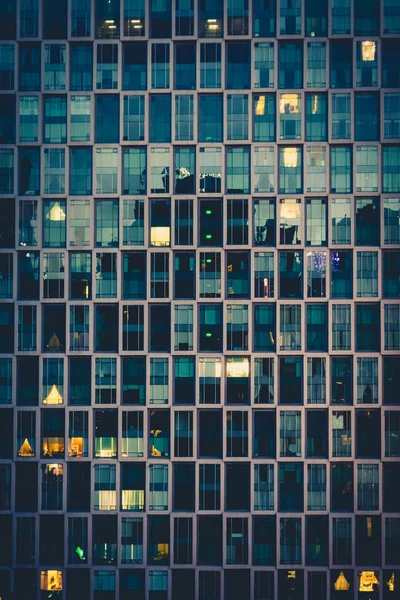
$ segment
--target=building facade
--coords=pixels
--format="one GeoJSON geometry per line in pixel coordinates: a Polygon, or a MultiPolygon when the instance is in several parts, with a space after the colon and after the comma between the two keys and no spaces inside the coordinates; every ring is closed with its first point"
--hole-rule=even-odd
{"type": "Polygon", "coordinates": [[[0,37],[0,597],[4,600],[276,600],[400,599],[400,36],[400,2],[389,0],[1,0],[0,37]]]}

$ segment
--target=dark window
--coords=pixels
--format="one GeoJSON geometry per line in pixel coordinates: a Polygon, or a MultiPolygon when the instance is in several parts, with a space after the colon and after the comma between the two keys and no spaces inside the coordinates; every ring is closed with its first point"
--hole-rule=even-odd
{"type": "Polygon", "coordinates": [[[219,410],[198,410],[198,421],[199,457],[214,457],[218,458],[222,456],[222,412],[219,410]]]}
{"type": "Polygon", "coordinates": [[[119,143],[119,124],[120,120],[119,111],[119,96],[113,95],[96,95],[96,124],[95,128],[96,134],[96,143],[119,143]]]}
{"type": "Polygon", "coordinates": [[[225,511],[250,511],[250,467],[249,463],[226,463],[225,468],[225,511]]]}

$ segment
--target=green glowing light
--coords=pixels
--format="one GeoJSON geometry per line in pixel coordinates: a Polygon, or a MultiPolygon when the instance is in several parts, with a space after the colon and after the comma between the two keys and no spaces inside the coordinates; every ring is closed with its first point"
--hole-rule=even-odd
{"type": "Polygon", "coordinates": [[[212,235],[210,234],[208,234],[204,237],[206,237],[206,239],[212,239],[212,235]]]}
{"type": "Polygon", "coordinates": [[[212,259],[208,259],[207,258],[206,263],[211,263],[212,261],[212,259]]]}
{"type": "Polygon", "coordinates": [[[85,558],[83,549],[79,546],[77,546],[75,550],[76,553],[81,560],[84,560],[85,558]]]}
{"type": "Polygon", "coordinates": [[[212,211],[211,210],[207,210],[205,211],[207,215],[211,215],[212,213],[212,211]]]}
{"type": "Polygon", "coordinates": [[[212,333],[209,333],[209,332],[205,334],[205,337],[209,338],[212,337],[212,333]]]}

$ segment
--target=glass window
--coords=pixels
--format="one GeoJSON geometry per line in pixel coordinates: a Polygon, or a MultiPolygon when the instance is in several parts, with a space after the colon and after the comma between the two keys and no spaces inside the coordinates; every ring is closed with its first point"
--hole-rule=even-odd
{"type": "Polygon", "coordinates": [[[96,89],[101,89],[105,90],[110,89],[118,89],[118,44],[98,44],[97,49],[96,76],[96,89]]]}
{"type": "MultiPolygon", "coordinates": [[[[116,404],[116,358],[95,358],[95,404],[116,404]]],[[[102,454],[99,456],[113,456],[106,454],[102,454]]],[[[106,417],[110,413],[104,413],[106,417]]]]}
{"type": "Polygon", "coordinates": [[[279,378],[280,388],[279,392],[280,404],[303,404],[303,361],[302,357],[293,357],[281,356],[279,359],[279,369],[280,373],[279,378]]]}
{"type": "MultiPolygon", "coordinates": [[[[117,297],[117,253],[96,253],[96,272],[95,276],[96,282],[96,298],[113,298],[117,297]]],[[[105,235],[107,235],[111,230],[106,227],[105,235]]],[[[102,305],[97,305],[100,309],[102,305]]],[[[109,324],[110,326],[114,326],[114,324],[109,324]]]]}
{"type": "Polygon", "coordinates": [[[144,200],[127,200],[123,199],[123,246],[144,246],[144,200]]]}
{"type": "Polygon", "coordinates": [[[220,88],[221,86],[222,67],[221,62],[221,43],[200,43],[200,88],[220,88]]]}
{"type": "Polygon", "coordinates": [[[173,400],[175,405],[182,404],[190,404],[194,405],[195,401],[195,357],[177,357],[174,358],[174,396],[173,400]]]}
{"type": "Polygon", "coordinates": [[[309,304],[306,306],[307,314],[307,330],[306,345],[307,351],[315,351],[326,352],[328,348],[328,308],[326,304],[309,304]]]}
{"type": "Polygon", "coordinates": [[[248,94],[228,94],[227,99],[227,140],[248,140],[248,94]]]}
{"type": "MultiPolygon", "coordinates": [[[[25,44],[21,43],[19,46],[19,87],[20,91],[39,91],[41,86],[41,48],[39,44],[31,44],[33,43],[25,44]]],[[[23,32],[21,31],[21,37],[23,37],[23,32]]],[[[33,22],[33,18],[32,20],[29,22],[33,22]]]]}
{"type": "MultiPolygon", "coordinates": [[[[333,357],[331,360],[331,403],[336,404],[353,405],[353,362],[352,357],[333,357]]],[[[343,421],[341,420],[342,427],[335,427],[339,429],[343,427],[343,421]]],[[[344,413],[348,415],[351,413],[344,413]]]]}
{"type": "Polygon", "coordinates": [[[357,464],[357,472],[358,484],[357,495],[358,499],[357,506],[357,510],[366,510],[370,511],[375,510],[379,510],[379,466],[376,464],[357,464]]]}
{"type": "Polygon", "coordinates": [[[324,404],[326,401],[326,358],[314,357],[312,358],[307,358],[307,404],[324,404]]]}
{"type": "Polygon", "coordinates": [[[70,142],[83,142],[90,141],[91,133],[90,134],[91,112],[91,105],[90,96],[73,96],[70,97],[70,142]]]}
{"type": "MultiPolygon", "coordinates": [[[[306,202],[306,244],[312,246],[325,246],[327,243],[327,201],[325,200],[308,199],[306,202]]],[[[313,258],[318,258],[315,254],[313,258]]]]}
{"type": "Polygon", "coordinates": [[[227,348],[228,351],[233,350],[248,350],[248,305],[232,305],[228,304],[226,308],[227,311],[226,316],[226,326],[227,348]]]}
{"type": "Polygon", "coordinates": [[[42,401],[44,405],[64,404],[64,362],[62,358],[43,358],[42,385],[42,401]]]}
{"type": "Polygon", "coordinates": [[[302,16],[301,11],[302,7],[301,0],[280,0],[280,35],[301,35],[302,27],[302,16]]]}
{"type": "Polygon", "coordinates": [[[249,275],[249,254],[246,252],[227,252],[226,257],[227,266],[226,283],[226,292],[230,299],[237,298],[249,298],[249,284],[250,280],[249,275]]]}
{"type": "Polygon", "coordinates": [[[150,155],[150,172],[151,178],[150,189],[151,193],[169,193],[169,173],[170,169],[169,164],[169,148],[151,148],[150,155]]]}
{"type": "Polygon", "coordinates": [[[345,34],[349,34],[351,31],[351,0],[332,0],[331,7],[332,30],[332,34],[336,35],[345,34]]]}
{"type": "MultiPolygon", "coordinates": [[[[95,143],[119,143],[119,127],[120,119],[119,96],[115,95],[96,95],[96,110],[95,133],[95,143]]],[[[96,152],[100,151],[97,147],[96,152]]]]}
{"type": "MultiPolygon", "coordinates": [[[[330,88],[336,88],[343,89],[352,87],[352,41],[342,40],[332,40],[330,44],[330,88]]],[[[339,5],[339,0],[334,1],[339,5]]],[[[344,1],[340,0],[342,6],[344,1]]]]}
{"type": "Polygon", "coordinates": [[[92,147],[72,147],[70,150],[70,171],[69,192],[71,196],[86,196],[92,194],[92,147]]]}
{"type": "Polygon", "coordinates": [[[269,141],[275,141],[276,135],[276,110],[275,95],[271,94],[264,95],[253,95],[253,141],[258,142],[269,141]]]}
{"type": "Polygon", "coordinates": [[[384,350],[400,350],[400,305],[392,304],[384,304],[384,350]]]}
{"type": "Polygon", "coordinates": [[[116,490],[116,465],[94,465],[94,510],[116,510],[117,501],[116,490]]]}
{"type": "Polygon", "coordinates": [[[175,199],[175,245],[184,245],[184,246],[193,244],[193,200],[185,200],[175,199]]]}
{"type": "Polygon", "coordinates": [[[199,142],[222,142],[223,138],[223,99],[222,95],[205,95],[201,94],[198,98],[198,110],[199,114],[198,131],[198,138],[199,142]]]}
{"type": "Polygon", "coordinates": [[[384,244],[400,244],[400,199],[384,199],[384,244]]]}
{"type": "MultiPolygon", "coordinates": [[[[326,146],[307,146],[306,161],[307,159],[306,170],[306,188],[307,192],[327,192],[326,175],[326,146]]],[[[315,201],[311,200],[306,202],[317,202],[327,202],[323,200],[315,201]]]]}
{"type": "Polygon", "coordinates": [[[118,178],[118,148],[97,148],[95,157],[96,163],[96,194],[117,194],[118,178]]]}
{"type": "Polygon", "coordinates": [[[307,42],[307,87],[326,87],[326,46],[325,42],[307,42]]]}
{"type": "MultiPolygon", "coordinates": [[[[0,391],[0,405],[12,404],[13,388],[12,358],[0,358],[0,382],[1,386],[0,391]]],[[[5,506],[0,501],[0,506],[5,506]]],[[[3,507],[2,510],[6,510],[3,507]]]]}
{"type": "Polygon", "coordinates": [[[400,93],[384,93],[383,99],[384,107],[384,139],[391,139],[400,137],[400,93]]]}
{"type": "Polygon", "coordinates": [[[352,438],[351,419],[351,415],[350,411],[332,411],[332,457],[347,457],[351,456],[351,442],[352,438]]]}
{"type": "Polygon", "coordinates": [[[174,89],[181,90],[194,90],[196,87],[196,48],[195,43],[189,42],[191,43],[175,43],[175,59],[174,64],[175,68],[174,89]]]}
{"type": "Polygon", "coordinates": [[[356,304],[356,351],[367,352],[380,352],[380,309],[379,304],[375,303],[376,304],[356,304]]]}
{"type": "Polygon", "coordinates": [[[90,200],[70,200],[69,243],[72,246],[86,246],[90,245],[90,221],[91,219],[90,200]]]}
{"type": "MultiPolygon", "coordinates": [[[[253,307],[254,322],[253,320],[253,343],[254,351],[259,352],[275,352],[276,348],[276,314],[275,305],[268,304],[264,305],[259,305],[255,304],[253,307]]],[[[283,341],[283,336],[280,337],[281,341],[283,341]]]]}
{"type": "Polygon", "coordinates": [[[357,404],[378,404],[378,358],[357,358],[357,404]]]}
{"type": "Polygon", "coordinates": [[[91,4],[90,0],[71,0],[71,37],[89,37],[91,33],[91,4]]]}
{"type": "Polygon", "coordinates": [[[70,305],[70,351],[89,351],[89,306],[85,305],[70,305]]]}
{"type": "MultiPolygon", "coordinates": [[[[143,564],[143,518],[122,518],[121,523],[121,564],[143,564]]],[[[124,570],[122,577],[126,576],[126,583],[127,587],[121,593],[127,592],[128,594],[133,593],[139,597],[141,585],[145,583],[140,581],[142,572],[138,571],[124,570]]]]}
{"type": "Polygon", "coordinates": [[[288,94],[280,94],[279,103],[280,111],[280,140],[295,140],[301,138],[301,98],[300,94],[288,94]]]}
{"type": "Polygon", "coordinates": [[[285,305],[280,305],[280,350],[288,350],[292,351],[301,350],[301,305],[285,305]]]}
{"type": "Polygon", "coordinates": [[[96,232],[96,246],[105,247],[110,247],[118,246],[118,241],[119,237],[118,233],[119,223],[119,200],[97,200],[95,204],[96,232]]]}
{"type": "Polygon", "coordinates": [[[379,200],[375,199],[356,199],[356,245],[361,246],[375,246],[379,245],[380,231],[379,220],[379,200]]]}
{"type": "Polygon", "coordinates": [[[348,140],[351,136],[351,96],[347,93],[333,93],[331,97],[331,116],[332,128],[331,132],[332,140],[348,140]]]}
{"type": "Polygon", "coordinates": [[[150,34],[152,38],[162,38],[166,39],[171,38],[171,27],[172,23],[171,12],[171,2],[168,0],[151,0],[150,7],[150,34]]]}
{"type": "Polygon", "coordinates": [[[122,48],[123,54],[123,64],[122,68],[123,86],[124,90],[147,90],[147,43],[135,42],[134,44],[128,43],[124,43],[122,48]]]}
{"type": "Polygon", "coordinates": [[[0,149],[0,194],[12,195],[14,191],[14,149],[0,149]]]}
{"type": "Polygon", "coordinates": [[[248,18],[249,20],[248,0],[228,0],[227,8],[228,22],[228,35],[248,35],[248,18]]]}
{"type": "Polygon", "coordinates": [[[327,503],[326,494],[327,481],[326,480],[326,464],[308,464],[307,469],[308,482],[307,485],[307,510],[326,510],[327,503]]]}
{"type": "Polygon", "coordinates": [[[352,251],[342,252],[331,252],[331,298],[352,298],[353,281],[352,270],[352,251]]]}
{"type": "Polygon", "coordinates": [[[44,152],[44,194],[49,194],[54,195],[61,194],[65,194],[65,149],[57,148],[50,149],[45,147],[44,152]]]}
{"type": "Polygon", "coordinates": [[[302,45],[298,43],[285,43],[287,42],[279,44],[279,89],[301,89],[303,85],[303,52],[302,45]]]}
{"type": "MultiPolygon", "coordinates": [[[[222,153],[220,147],[216,148],[200,147],[199,160],[199,193],[221,193],[221,189],[222,153]]],[[[241,155],[242,148],[230,148],[231,152],[238,150],[238,153],[241,155]]],[[[201,234],[202,224],[200,221],[200,232],[201,234]]],[[[247,162],[249,158],[247,147],[247,162]]],[[[209,243],[206,245],[215,245],[215,243],[209,243]]],[[[204,214],[211,216],[208,212],[204,214]]],[[[233,166],[231,162],[231,170],[233,166]]],[[[215,221],[213,226],[215,229],[215,221]]]]}
{"type": "Polygon", "coordinates": [[[332,350],[351,350],[351,305],[347,304],[332,304],[332,350]]]}
{"type": "MultiPolygon", "coordinates": [[[[175,299],[194,299],[195,295],[195,276],[196,272],[195,263],[196,265],[195,254],[192,252],[175,252],[174,261],[174,295],[175,299]]],[[[175,242],[177,241],[176,232],[175,233],[175,242]]]]}
{"type": "Polygon", "coordinates": [[[270,88],[274,87],[275,70],[274,57],[275,52],[274,49],[274,44],[271,42],[256,42],[254,46],[254,67],[253,71],[254,75],[254,88],[270,88]]]}
{"type": "Polygon", "coordinates": [[[397,39],[384,39],[382,42],[382,71],[381,75],[382,79],[382,88],[398,88],[400,83],[400,69],[396,57],[400,47],[399,40],[397,39]]]}
{"type": "Polygon", "coordinates": [[[45,52],[44,57],[44,90],[66,90],[66,44],[45,44],[44,48],[45,52]]]}
{"type": "Polygon", "coordinates": [[[248,200],[234,200],[228,199],[227,204],[227,245],[248,245],[248,200]]]}
{"type": "Polygon", "coordinates": [[[122,411],[122,457],[143,457],[144,447],[143,411],[122,411]]]}
{"type": "MultiPolygon", "coordinates": [[[[274,378],[274,358],[254,358],[254,404],[268,404],[274,402],[274,389],[275,385],[274,378]]],[[[275,444],[274,440],[271,441],[275,444]]]]}
{"type": "Polygon", "coordinates": [[[64,257],[64,253],[43,253],[42,267],[43,269],[43,298],[64,298],[64,276],[65,270],[64,257]]]}
{"type": "Polygon", "coordinates": [[[306,20],[306,30],[305,35],[308,37],[323,37],[327,35],[327,17],[328,9],[326,0],[306,0],[305,12],[306,20]]]}
{"type": "Polygon", "coordinates": [[[293,194],[302,193],[303,189],[303,183],[302,148],[298,147],[285,147],[279,146],[279,194],[293,194]]]}
{"type": "Polygon", "coordinates": [[[383,252],[383,270],[382,274],[383,286],[383,298],[400,298],[400,252],[392,252],[383,252]]]}
{"type": "Polygon", "coordinates": [[[195,148],[187,147],[175,147],[175,152],[174,157],[175,161],[174,170],[174,190],[175,194],[195,194],[195,181],[196,177],[195,160],[195,148]]]}
{"type": "Polygon", "coordinates": [[[43,143],[67,143],[67,104],[65,96],[48,96],[44,98],[44,122],[43,143]]]}
{"type": "MultiPolygon", "coordinates": [[[[275,245],[276,231],[275,233],[276,225],[276,211],[275,200],[267,199],[253,199],[253,244],[257,246],[271,246],[275,245]]],[[[255,253],[258,255],[262,253],[255,253]]]]}
{"type": "Polygon", "coordinates": [[[326,296],[326,275],[327,257],[326,252],[320,252],[316,251],[314,252],[307,252],[307,297],[320,298],[326,296]]]}
{"type": "Polygon", "coordinates": [[[331,172],[330,176],[331,182],[331,193],[352,193],[352,148],[343,146],[331,146],[331,172]]]}
{"type": "Polygon", "coordinates": [[[280,411],[280,457],[298,457],[302,455],[301,441],[301,413],[298,411],[280,411]]]}
{"type": "Polygon", "coordinates": [[[267,4],[262,0],[253,0],[253,31],[255,37],[275,37],[276,19],[276,0],[270,0],[267,4]]]}
{"type": "Polygon", "coordinates": [[[194,99],[193,95],[183,94],[179,94],[175,96],[175,141],[193,141],[195,136],[194,129],[194,99]]]}
{"type": "Polygon", "coordinates": [[[146,373],[145,358],[136,356],[137,357],[122,357],[122,374],[121,378],[122,382],[122,403],[125,405],[141,405],[145,403],[145,380],[146,373]]]}
{"type": "MultiPolygon", "coordinates": [[[[91,91],[93,87],[93,51],[91,45],[76,45],[70,44],[70,91],[91,91]]],[[[90,27],[90,18],[89,20],[89,29],[90,27]]],[[[71,28],[71,36],[73,32],[71,28]]],[[[82,10],[83,14],[86,11],[82,10]]],[[[86,3],[88,0],[84,0],[86,3]]]]}
{"type": "Polygon", "coordinates": [[[331,200],[330,207],[331,221],[332,243],[336,245],[351,244],[351,201],[349,198],[341,199],[336,198],[331,200]]]}
{"type": "Polygon", "coordinates": [[[226,73],[226,89],[250,89],[250,75],[251,65],[250,61],[251,49],[249,42],[226,42],[225,47],[226,73]]]}
{"type": "Polygon", "coordinates": [[[176,305],[174,308],[174,351],[184,351],[193,350],[193,305],[176,305]]]}
{"type": "Polygon", "coordinates": [[[390,147],[383,147],[382,163],[383,171],[382,192],[386,193],[398,193],[400,190],[400,175],[398,167],[400,156],[400,146],[392,146],[390,147]]]}
{"type": "MultiPolygon", "coordinates": [[[[123,174],[122,187],[124,195],[142,195],[146,193],[147,183],[147,155],[146,148],[142,147],[130,148],[123,147],[123,174]]],[[[137,223],[133,222],[131,226],[137,226],[137,223]]]]}
{"type": "Polygon", "coordinates": [[[149,465],[149,510],[168,510],[168,464],[163,465],[149,465]]]}
{"type": "Polygon", "coordinates": [[[124,35],[128,37],[140,37],[146,35],[145,10],[145,0],[124,0],[124,35]]]}
{"type": "Polygon", "coordinates": [[[70,258],[70,299],[89,299],[91,296],[91,254],[87,252],[83,253],[71,253],[70,258]]]}
{"type": "Polygon", "coordinates": [[[170,47],[168,43],[157,43],[152,45],[151,62],[151,87],[154,89],[165,89],[170,87],[170,47]]]}
{"type": "Polygon", "coordinates": [[[367,252],[357,252],[357,297],[378,297],[378,252],[367,252]]]}
{"type": "Polygon", "coordinates": [[[396,0],[383,0],[383,28],[384,33],[388,33],[393,34],[400,33],[400,17],[399,8],[397,4],[396,0]]]}
{"type": "Polygon", "coordinates": [[[176,35],[181,36],[190,36],[194,34],[194,0],[185,0],[187,1],[178,4],[175,8],[175,29],[176,35]]]}
{"type": "Polygon", "coordinates": [[[208,358],[200,357],[199,362],[199,404],[220,404],[221,398],[221,359],[217,358],[208,358]]]}
{"type": "Polygon", "coordinates": [[[356,87],[377,87],[378,83],[378,60],[377,45],[375,41],[356,41],[356,87]]]}
{"type": "Polygon", "coordinates": [[[327,115],[328,111],[327,106],[327,96],[324,94],[306,94],[306,141],[327,141],[327,115]]]}
{"type": "Polygon", "coordinates": [[[279,289],[280,298],[302,298],[303,294],[303,257],[301,252],[291,252],[280,252],[279,259],[280,291],[279,289]]]}
{"type": "Polygon", "coordinates": [[[39,109],[38,111],[39,101],[38,96],[20,96],[19,101],[19,142],[37,142],[39,133],[39,109]]]}
{"type": "Polygon", "coordinates": [[[378,140],[380,136],[378,128],[380,124],[378,116],[379,112],[379,102],[377,94],[359,94],[355,93],[355,141],[373,141],[378,140]]]}
{"type": "Polygon", "coordinates": [[[221,254],[217,252],[202,253],[200,255],[199,275],[200,291],[200,298],[211,297],[218,298],[216,297],[221,297],[221,254]]]}
{"type": "Polygon", "coordinates": [[[150,96],[149,130],[149,142],[171,142],[171,96],[168,94],[162,94],[154,95],[154,94],[150,96]]]}
{"type": "Polygon", "coordinates": [[[199,319],[200,323],[199,332],[199,350],[209,352],[207,351],[222,352],[222,338],[223,334],[222,323],[222,305],[221,304],[199,305],[199,319]]]}
{"type": "Polygon", "coordinates": [[[43,247],[65,247],[66,241],[66,204],[65,200],[56,201],[48,200],[43,201],[43,247]]]}
{"type": "Polygon", "coordinates": [[[123,345],[122,349],[125,351],[144,351],[144,307],[141,305],[123,305],[122,324],[122,335],[123,345]]]}
{"type": "Polygon", "coordinates": [[[379,11],[379,6],[380,4],[378,0],[368,0],[364,2],[360,0],[355,0],[354,8],[355,26],[355,35],[378,35],[379,11]]]}
{"type": "MultiPolygon", "coordinates": [[[[285,518],[281,517],[279,527],[280,535],[280,563],[284,565],[292,565],[301,564],[302,546],[302,521],[298,518],[285,518]]],[[[286,470],[288,473],[288,477],[297,475],[299,470],[297,465],[282,466],[282,475],[284,475],[286,470]]],[[[289,487],[293,487],[292,483],[289,487]]]]}

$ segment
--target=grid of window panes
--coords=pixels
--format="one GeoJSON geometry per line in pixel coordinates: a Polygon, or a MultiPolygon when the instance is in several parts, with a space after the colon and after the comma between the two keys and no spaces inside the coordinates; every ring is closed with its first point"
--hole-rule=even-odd
{"type": "Polygon", "coordinates": [[[396,0],[26,0],[2,0],[0,28],[0,598],[15,600],[233,600],[396,599],[400,593],[400,498],[396,486],[400,471],[400,6],[396,0]]]}

